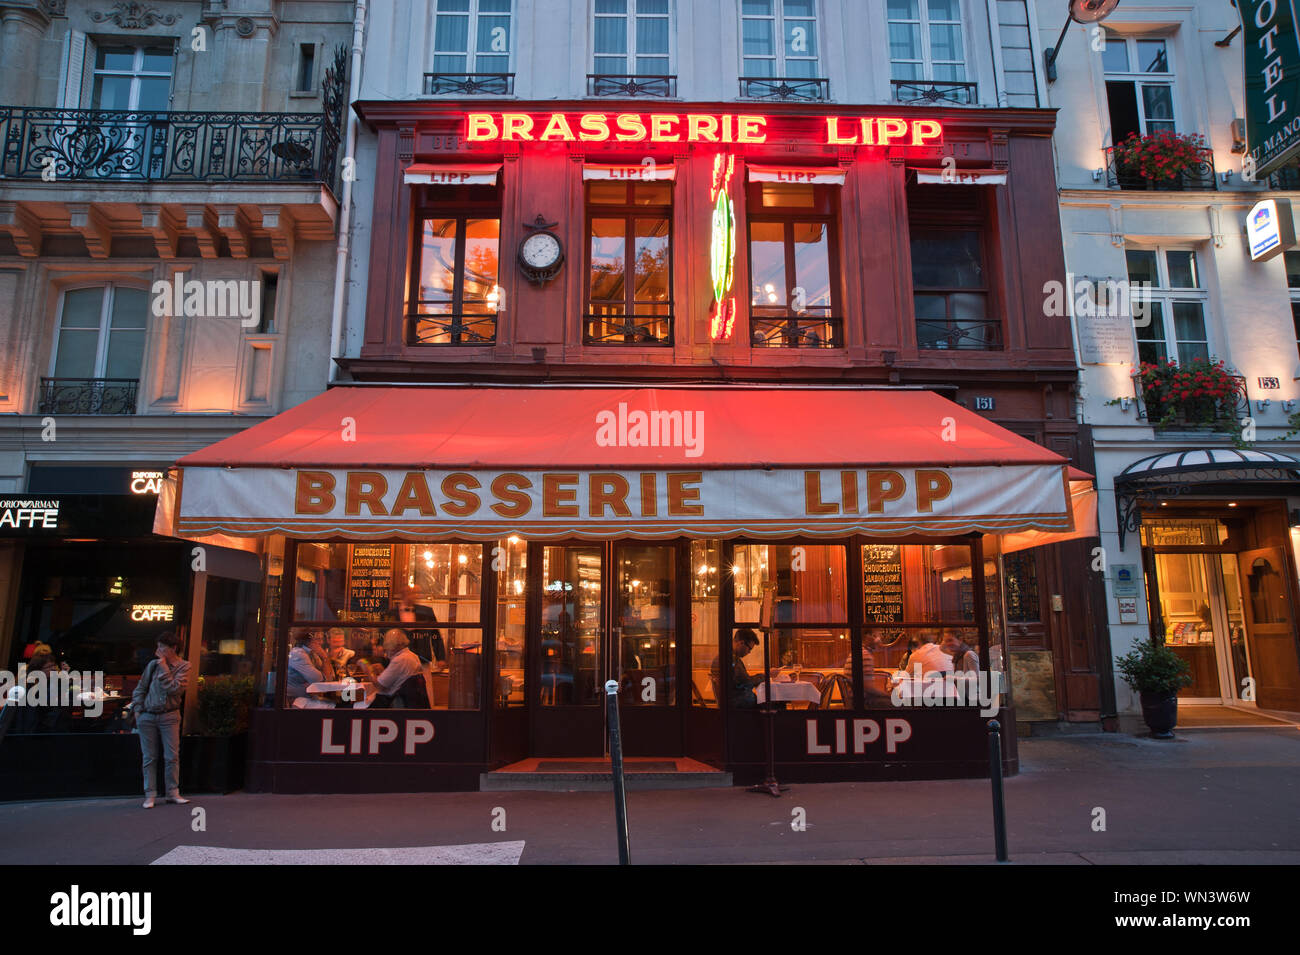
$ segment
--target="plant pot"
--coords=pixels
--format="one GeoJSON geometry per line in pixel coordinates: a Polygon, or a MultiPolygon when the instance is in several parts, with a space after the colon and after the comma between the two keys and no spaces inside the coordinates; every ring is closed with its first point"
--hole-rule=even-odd
{"type": "Polygon", "coordinates": [[[240,733],[228,737],[186,736],[181,741],[181,784],[183,793],[227,793],[242,789],[244,781],[248,734],[240,733]]]}
{"type": "Polygon", "coordinates": [[[1152,737],[1158,739],[1174,739],[1172,731],[1177,721],[1177,695],[1141,692],[1140,699],[1144,721],[1151,731],[1152,737]]]}

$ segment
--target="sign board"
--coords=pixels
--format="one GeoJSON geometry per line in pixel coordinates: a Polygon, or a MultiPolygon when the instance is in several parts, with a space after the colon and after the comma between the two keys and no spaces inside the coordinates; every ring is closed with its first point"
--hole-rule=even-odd
{"type": "Polygon", "coordinates": [[[151,496],[28,493],[0,496],[0,538],[66,538],[143,537],[152,534],[155,499],[151,496]]]}
{"type": "Polygon", "coordinates": [[[1112,586],[1115,598],[1128,597],[1138,597],[1137,566],[1132,564],[1113,564],[1114,576],[1112,586]]]}
{"type": "Polygon", "coordinates": [[[1293,159],[1300,151],[1300,39],[1297,35],[1297,24],[1291,3],[1278,0],[1237,0],[1242,22],[1244,47],[1244,82],[1246,94],[1247,161],[1254,164],[1254,179],[1263,179],[1293,159]]]}
{"type": "Polygon", "coordinates": [[[863,547],[865,619],[867,623],[901,623],[904,618],[903,607],[902,554],[900,544],[870,544],[863,547]]]}
{"type": "Polygon", "coordinates": [[[1257,202],[1247,214],[1246,229],[1252,261],[1266,261],[1277,256],[1296,243],[1290,200],[1269,198],[1257,202]]]}
{"type": "Polygon", "coordinates": [[[1133,597],[1123,597],[1118,599],[1119,623],[1138,623],[1137,599],[1133,597]]]}
{"type": "Polygon", "coordinates": [[[1076,317],[1081,362],[1085,364],[1131,364],[1133,360],[1133,319],[1125,314],[1107,314],[1099,309],[1097,314],[1076,317]]]}
{"type": "Polygon", "coordinates": [[[392,599],[393,548],[389,545],[379,544],[358,544],[353,548],[350,572],[350,609],[357,613],[380,613],[389,609],[392,599]]]}

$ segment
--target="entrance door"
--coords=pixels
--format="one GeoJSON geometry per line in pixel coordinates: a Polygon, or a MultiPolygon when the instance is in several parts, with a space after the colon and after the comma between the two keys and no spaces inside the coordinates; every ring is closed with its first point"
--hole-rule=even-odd
{"type": "Polygon", "coordinates": [[[1249,636],[1251,672],[1255,680],[1257,705],[1265,709],[1300,711],[1300,659],[1297,654],[1294,615],[1289,595],[1288,566],[1281,548],[1271,547],[1238,553],[1237,557],[1244,600],[1245,615],[1249,636]]]}
{"type": "Polygon", "coordinates": [[[681,755],[682,721],[678,697],[679,643],[686,648],[690,641],[677,641],[677,545],[626,543],[540,545],[541,611],[531,639],[529,662],[534,674],[527,684],[538,688],[531,703],[532,756],[600,757],[608,753],[604,683],[610,679],[618,681],[624,755],[681,755]]]}
{"type": "Polygon", "coordinates": [[[1191,685],[1179,691],[1179,698],[1190,703],[1250,702],[1250,695],[1243,696],[1244,679],[1249,675],[1241,592],[1239,588],[1236,558],[1229,554],[1181,552],[1154,554],[1159,607],[1166,645],[1187,663],[1193,680],[1191,685]]]}

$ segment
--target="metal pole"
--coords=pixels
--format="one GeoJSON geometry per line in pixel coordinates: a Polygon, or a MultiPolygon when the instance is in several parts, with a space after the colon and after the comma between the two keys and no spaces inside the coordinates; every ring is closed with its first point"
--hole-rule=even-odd
{"type": "Polygon", "coordinates": [[[614,795],[619,858],[619,865],[630,865],[630,852],[626,805],[624,774],[618,699],[619,682],[615,680],[609,680],[605,684],[610,753],[614,795]]]}
{"type": "Polygon", "coordinates": [[[998,720],[990,720],[988,724],[990,775],[992,790],[996,858],[998,862],[1008,862],[1001,754],[1000,727],[998,720]]]}

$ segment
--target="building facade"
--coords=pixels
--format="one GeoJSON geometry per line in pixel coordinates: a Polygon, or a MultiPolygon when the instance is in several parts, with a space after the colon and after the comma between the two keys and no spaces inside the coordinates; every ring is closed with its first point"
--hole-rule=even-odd
{"type": "MultiPolygon", "coordinates": [[[[1243,38],[1236,9],[1212,3],[1177,4],[1122,5],[1099,26],[1072,26],[1062,46],[1049,102],[1072,120],[1058,127],[1056,146],[1066,261],[1075,283],[1069,294],[1081,364],[1080,413],[1094,436],[1111,647],[1118,654],[1148,639],[1165,642],[1189,663],[1195,682],[1179,694],[1183,701],[1282,711],[1300,710],[1300,665],[1297,654],[1295,410],[1300,369],[1295,348],[1298,252],[1253,262],[1244,230],[1247,213],[1260,198],[1294,198],[1295,168],[1256,178],[1244,160],[1243,38]],[[1133,146],[1144,143],[1175,157],[1164,168],[1136,157],[1133,146]],[[1178,369],[1190,375],[1170,399],[1163,385],[1178,369]],[[1129,302],[1124,283],[1147,288],[1129,302]]],[[[1116,683],[1120,711],[1134,718],[1139,704],[1126,685],[1116,683]]]]}

